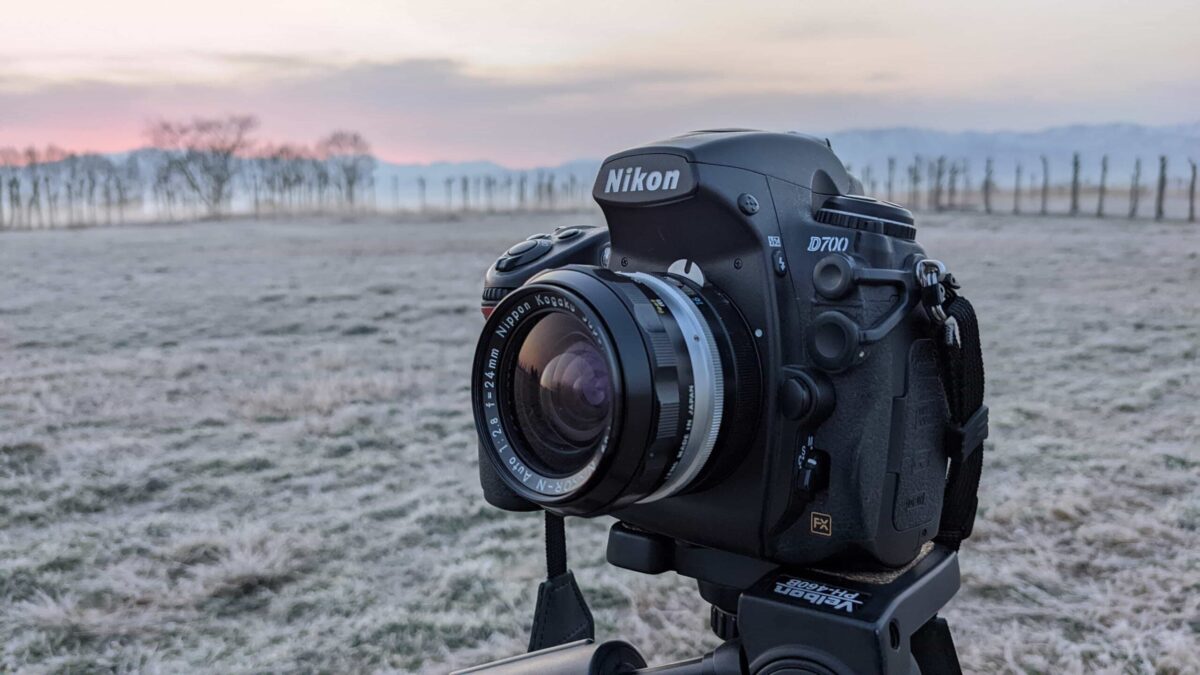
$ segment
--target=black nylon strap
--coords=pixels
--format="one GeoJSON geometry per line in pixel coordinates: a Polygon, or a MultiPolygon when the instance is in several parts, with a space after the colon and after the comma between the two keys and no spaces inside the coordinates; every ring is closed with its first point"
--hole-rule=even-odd
{"type": "Polygon", "coordinates": [[[564,518],[546,510],[545,515],[545,532],[547,571],[547,580],[541,583],[539,587],[529,645],[529,652],[536,651],[582,639],[594,638],[594,619],[574,577],[567,568],[567,561],[564,518]]]}
{"type": "MultiPolygon", "coordinates": [[[[938,342],[944,387],[953,426],[960,431],[979,419],[976,414],[983,406],[985,383],[983,363],[978,322],[972,306],[964,297],[953,295],[943,307],[948,317],[952,317],[958,326],[959,345],[948,345],[943,341],[938,342]]],[[[984,434],[958,435],[978,441],[977,448],[948,448],[950,463],[939,528],[935,541],[957,551],[962,541],[970,536],[976,515],[978,489],[982,470],[984,434]]]]}
{"type": "Polygon", "coordinates": [[[563,517],[545,510],[545,536],[547,567],[547,578],[552,579],[567,572],[567,558],[565,536],[565,526],[563,517]]]}

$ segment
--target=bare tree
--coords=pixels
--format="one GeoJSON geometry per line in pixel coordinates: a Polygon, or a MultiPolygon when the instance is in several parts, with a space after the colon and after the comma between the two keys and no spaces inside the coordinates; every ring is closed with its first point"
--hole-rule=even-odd
{"type": "Polygon", "coordinates": [[[896,161],[895,157],[887,157],[887,169],[886,190],[887,200],[890,202],[894,202],[894,181],[896,165],[896,161]]]}
{"type": "Polygon", "coordinates": [[[914,162],[910,167],[909,171],[910,179],[910,204],[912,209],[919,209],[919,202],[921,179],[922,181],[921,172],[922,161],[919,155],[914,158],[914,162]]]}
{"type": "Polygon", "coordinates": [[[985,175],[982,189],[985,212],[991,215],[992,211],[992,204],[991,197],[994,184],[993,176],[994,174],[994,166],[992,157],[987,157],[985,164],[985,175]]]}
{"type": "Polygon", "coordinates": [[[1049,184],[1049,166],[1047,157],[1043,154],[1040,159],[1042,167],[1042,179],[1041,202],[1040,211],[1041,215],[1046,215],[1048,212],[1049,184]]]}
{"type": "Polygon", "coordinates": [[[965,209],[970,206],[972,181],[971,177],[970,162],[967,158],[963,158],[960,163],[960,169],[962,177],[962,190],[960,198],[960,208],[965,209]]]}
{"type": "Polygon", "coordinates": [[[1109,166],[1108,161],[1108,155],[1103,155],[1101,162],[1101,169],[1099,185],[1099,190],[1096,217],[1104,218],[1104,211],[1106,192],[1106,186],[1109,166]]]}
{"type": "Polygon", "coordinates": [[[34,213],[37,212],[37,222],[39,226],[45,226],[42,204],[42,182],[40,157],[35,147],[29,147],[24,152],[24,170],[26,178],[26,182],[30,187],[30,193],[25,206],[25,222],[28,228],[34,228],[34,213]]]}
{"type": "Polygon", "coordinates": [[[1136,218],[1138,210],[1142,188],[1140,183],[1141,173],[1141,161],[1138,157],[1135,161],[1134,170],[1131,183],[1130,197],[1129,218],[1136,218]]]}
{"type": "Polygon", "coordinates": [[[1189,159],[1190,171],[1189,198],[1188,222],[1196,222],[1196,206],[1195,206],[1197,187],[1197,161],[1189,159]]]}
{"type": "Polygon", "coordinates": [[[215,218],[222,216],[230,204],[234,179],[239,174],[241,158],[254,146],[250,134],[258,125],[257,118],[247,115],[232,115],[225,118],[196,118],[189,122],[160,121],[151,126],[148,133],[152,144],[165,153],[166,161],[159,171],[180,176],[205,209],[208,217],[215,218]]]}
{"type": "Polygon", "coordinates": [[[1165,215],[1165,196],[1167,181],[1167,167],[1168,163],[1166,155],[1161,155],[1160,158],[1155,207],[1155,219],[1160,221],[1164,219],[1165,215]]]}
{"type": "Polygon", "coordinates": [[[349,131],[335,131],[317,144],[317,155],[329,164],[334,183],[341,191],[346,204],[352,210],[356,208],[359,189],[371,183],[371,179],[376,163],[370,152],[370,146],[360,133],[349,131]]]}
{"type": "Polygon", "coordinates": [[[928,172],[932,180],[930,187],[930,197],[929,195],[930,207],[935,211],[941,211],[943,207],[942,201],[943,187],[943,180],[945,177],[945,156],[939,156],[935,162],[931,160],[928,172]]]}
{"type": "Polygon", "coordinates": [[[1015,172],[1013,208],[1013,215],[1020,214],[1021,185],[1022,183],[1022,165],[1018,162],[1016,165],[1015,172]]]}
{"type": "Polygon", "coordinates": [[[957,207],[957,197],[958,181],[961,170],[957,162],[952,161],[950,164],[948,178],[948,184],[947,207],[952,210],[957,207]]]}
{"type": "Polygon", "coordinates": [[[1080,171],[1081,163],[1080,154],[1077,152],[1073,154],[1072,163],[1072,175],[1070,201],[1070,215],[1075,216],[1079,214],[1080,180],[1080,171]]]}
{"type": "Polygon", "coordinates": [[[16,218],[20,210],[19,197],[13,198],[11,188],[9,188],[10,182],[16,179],[17,170],[21,162],[19,152],[12,148],[0,148],[0,228],[16,226],[16,218]],[[5,205],[6,191],[8,195],[8,218],[5,217],[5,205]]]}

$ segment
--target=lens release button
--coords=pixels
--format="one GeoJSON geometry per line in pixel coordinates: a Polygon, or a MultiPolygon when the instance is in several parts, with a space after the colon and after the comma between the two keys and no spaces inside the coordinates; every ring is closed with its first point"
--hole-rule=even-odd
{"type": "Polygon", "coordinates": [[[812,408],[813,396],[807,384],[799,378],[790,378],[782,384],[780,392],[780,405],[781,413],[788,419],[797,420],[806,417],[812,408]]]}
{"type": "Polygon", "coordinates": [[[810,426],[818,424],[825,420],[833,410],[835,403],[835,396],[832,384],[822,373],[805,368],[787,367],[784,372],[784,378],[779,390],[779,411],[785,418],[797,421],[810,426]]]}

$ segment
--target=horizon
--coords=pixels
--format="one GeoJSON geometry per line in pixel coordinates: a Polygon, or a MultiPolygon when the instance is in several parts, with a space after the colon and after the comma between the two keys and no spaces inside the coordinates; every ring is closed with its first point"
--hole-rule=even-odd
{"type": "Polygon", "coordinates": [[[78,0],[49,0],[10,11],[5,24],[21,27],[0,46],[0,145],[58,146],[108,153],[139,147],[149,121],[250,112],[263,119],[263,141],[311,141],[337,127],[358,131],[371,140],[376,156],[394,163],[462,162],[485,157],[512,167],[529,167],[591,157],[695,128],[750,127],[823,133],[831,129],[917,127],[943,131],[1019,131],[1117,120],[1152,126],[1190,124],[1200,108],[1200,53],[1188,26],[1200,25],[1200,6],[1183,0],[1164,0],[1131,11],[1117,0],[1071,0],[1049,6],[1030,0],[994,7],[963,6],[950,0],[929,0],[903,6],[876,0],[855,8],[803,6],[773,0],[735,7],[679,2],[649,4],[618,0],[595,7],[561,7],[533,2],[367,3],[348,8],[317,0],[301,0],[285,13],[265,4],[215,0],[181,22],[171,7],[139,0],[114,0],[99,11],[82,11],[78,0]]]}
{"type": "MultiPolygon", "coordinates": [[[[913,132],[952,135],[1037,135],[1076,129],[1097,129],[1109,127],[1123,127],[1150,130],[1180,129],[1200,132],[1199,118],[1193,121],[1184,121],[1172,124],[1150,125],[1127,121],[1116,121],[1092,123],[1072,123],[1029,129],[997,129],[993,130],[973,129],[949,130],[907,125],[850,128],[810,132],[796,129],[762,130],[805,133],[822,138],[888,132],[913,132]]],[[[477,164],[491,164],[502,170],[517,172],[526,170],[551,169],[582,163],[601,163],[606,155],[625,149],[615,148],[603,155],[566,157],[556,162],[530,165],[514,165],[499,158],[479,156],[453,160],[435,158],[427,161],[399,161],[383,156],[372,150],[371,156],[379,162],[398,167],[415,168],[477,164]]],[[[131,147],[106,151],[65,147],[52,143],[44,146],[29,145],[21,146],[0,144],[0,150],[7,149],[22,151],[29,149],[41,150],[52,148],[66,154],[79,156],[92,154],[117,157],[148,151],[169,151],[149,143],[144,143],[131,147]]],[[[311,151],[312,144],[293,139],[269,139],[254,138],[249,152],[241,155],[246,158],[254,157],[257,150],[285,145],[293,145],[311,151]]],[[[675,135],[697,130],[684,130],[675,135]]],[[[1199,132],[1196,141],[1200,143],[1199,132]]]]}

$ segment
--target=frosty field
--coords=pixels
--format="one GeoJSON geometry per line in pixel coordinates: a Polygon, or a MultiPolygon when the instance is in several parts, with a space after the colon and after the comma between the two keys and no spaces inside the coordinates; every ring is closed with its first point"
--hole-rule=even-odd
{"type": "MultiPolygon", "coordinates": [[[[597,220],[588,215],[487,217],[441,222],[251,222],[0,234],[0,672],[437,672],[522,651],[543,564],[540,522],[536,515],[505,515],[486,506],[478,490],[468,380],[483,269],[510,243],[559,224],[597,220]]],[[[964,587],[946,611],[966,669],[978,673],[1198,673],[1200,661],[1200,227],[1091,219],[989,217],[955,214],[919,218],[919,237],[931,254],[949,263],[978,309],[984,334],[992,424],[976,531],[963,552],[964,587]]],[[[670,575],[648,578],[603,563],[607,522],[570,521],[572,566],[597,616],[599,637],[632,640],[656,663],[700,653],[716,645],[694,584],[670,575]]]]}

